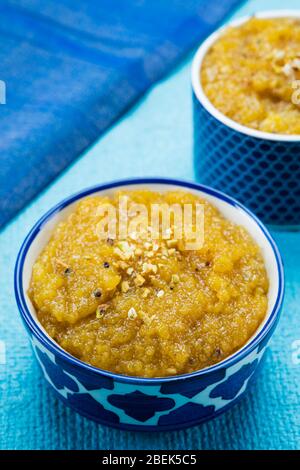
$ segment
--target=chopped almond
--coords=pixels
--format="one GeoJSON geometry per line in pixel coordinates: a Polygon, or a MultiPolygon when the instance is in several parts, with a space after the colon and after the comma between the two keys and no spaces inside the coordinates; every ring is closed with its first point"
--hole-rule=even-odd
{"type": "Polygon", "coordinates": [[[135,285],[139,287],[143,285],[145,283],[145,279],[142,275],[138,274],[137,275],[134,281],[135,285]]]}
{"type": "Polygon", "coordinates": [[[128,282],[127,281],[123,281],[121,285],[121,289],[123,293],[125,293],[129,291],[130,287],[128,282]]]}

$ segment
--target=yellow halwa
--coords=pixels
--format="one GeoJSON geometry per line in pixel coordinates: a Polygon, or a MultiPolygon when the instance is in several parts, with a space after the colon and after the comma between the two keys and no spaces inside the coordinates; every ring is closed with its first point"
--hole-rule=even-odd
{"type": "MultiPolygon", "coordinates": [[[[126,375],[146,377],[157,377],[188,373],[219,362],[243,346],[256,330],[266,315],[267,307],[268,279],[260,249],[244,228],[236,225],[223,217],[215,207],[205,200],[183,191],[161,193],[143,190],[116,193],[108,197],[93,196],[81,200],[71,214],[57,225],[50,240],[38,257],[33,267],[29,295],[36,309],[39,320],[51,337],[68,352],[81,360],[100,368],[126,375]],[[150,231],[144,236],[131,232],[126,240],[108,238],[100,240],[97,228],[101,219],[99,209],[109,202],[116,208],[118,222],[120,214],[118,202],[120,195],[127,197],[128,207],[135,203],[143,204],[150,209],[152,203],[182,204],[202,204],[204,208],[204,242],[199,250],[186,250],[185,240],[173,239],[174,225],[169,230],[170,238],[152,240],[150,231]]],[[[131,219],[139,216],[132,214],[131,219]]],[[[171,224],[176,220],[171,217],[171,224]]]]}
{"type": "Polygon", "coordinates": [[[253,17],[240,26],[227,28],[221,36],[212,46],[204,58],[201,70],[201,80],[205,94],[216,108],[234,121],[251,128],[270,133],[293,134],[300,134],[300,82],[296,81],[300,79],[300,19],[284,18],[265,19],[253,17]]]}

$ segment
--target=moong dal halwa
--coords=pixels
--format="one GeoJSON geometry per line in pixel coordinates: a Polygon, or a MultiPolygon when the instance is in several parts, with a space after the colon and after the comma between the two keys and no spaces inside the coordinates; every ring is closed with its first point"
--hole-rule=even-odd
{"type": "Polygon", "coordinates": [[[223,217],[217,209],[205,200],[184,191],[161,193],[144,190],[115,193],[112,197],[89,197],[80,201],[73,212],[62,222],[57,225],[50,240],[34,264],[29,294],[36,309],[39,320],[51,337],[64,349],[81,360],[99,368],[126,375],[146,377],[161,377],[191,372],[219,362],[243,346],[256,330],[266,315],[267,303],[268,281],[263,259],[259,248],[244,228],[236,225],[223,217]],[[99,221],[99,208],[108,203],[113,204],[119,218],[118,203],[120,195],[127,196],[129,209],[132,203],[144,203],[148,209],[152,203],[181,204],[204,204],[204,243],[199,250],[185,250],[184,240],[171,238],[175,227],[171,225],[169,239],[152,240],[150,229],[145,236],[130,233],[127,240],[111,239],[99,239],[96,228],[99,221]]]}
{"type": "Polygon", "coordinates": [[[217,41],[210,48],[203,60],[201,71],[201,80],[205,94],[214,106],[225,115],[238,123],[264,132],[286,134],[300,134],[300,81],[300,49],[300,19],[288,18],[281,18],[265,19],[253,17],[246,22],[239,26],[227,28],[217,41]]]}

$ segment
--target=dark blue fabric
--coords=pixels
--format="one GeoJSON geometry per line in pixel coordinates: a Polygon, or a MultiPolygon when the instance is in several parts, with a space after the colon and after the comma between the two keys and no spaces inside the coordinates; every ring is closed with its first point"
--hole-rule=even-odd
{"type": "MultiPolygon", "coordinates": [[[[209,34],[241,0],[122,0],[0,0],[0,79],[6,83],[6,104],[0,104],[1,131],[0,146],[0,228],[4,224],[90,144],[153,83],[164,75],[178,60],[200,40],[209,34]]],[[[100,175],[102,168],[94,168],[100,175]]]]}

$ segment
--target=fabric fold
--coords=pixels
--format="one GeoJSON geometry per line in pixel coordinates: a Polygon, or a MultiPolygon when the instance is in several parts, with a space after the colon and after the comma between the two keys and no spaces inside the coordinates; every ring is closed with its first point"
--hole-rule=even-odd
{"type": "Polygon", "coordinates": [[[193,47],[210,33],[242,1],[238,0],[211,1],[201,0],[125,0],[121,2],[82,0],[60,0],[0,0],[0,79],[6,84],[6,104],[0,104],[1,129],[0,150],[0,228],[90,145],[155,82],[162,77],[193,47]]]}

